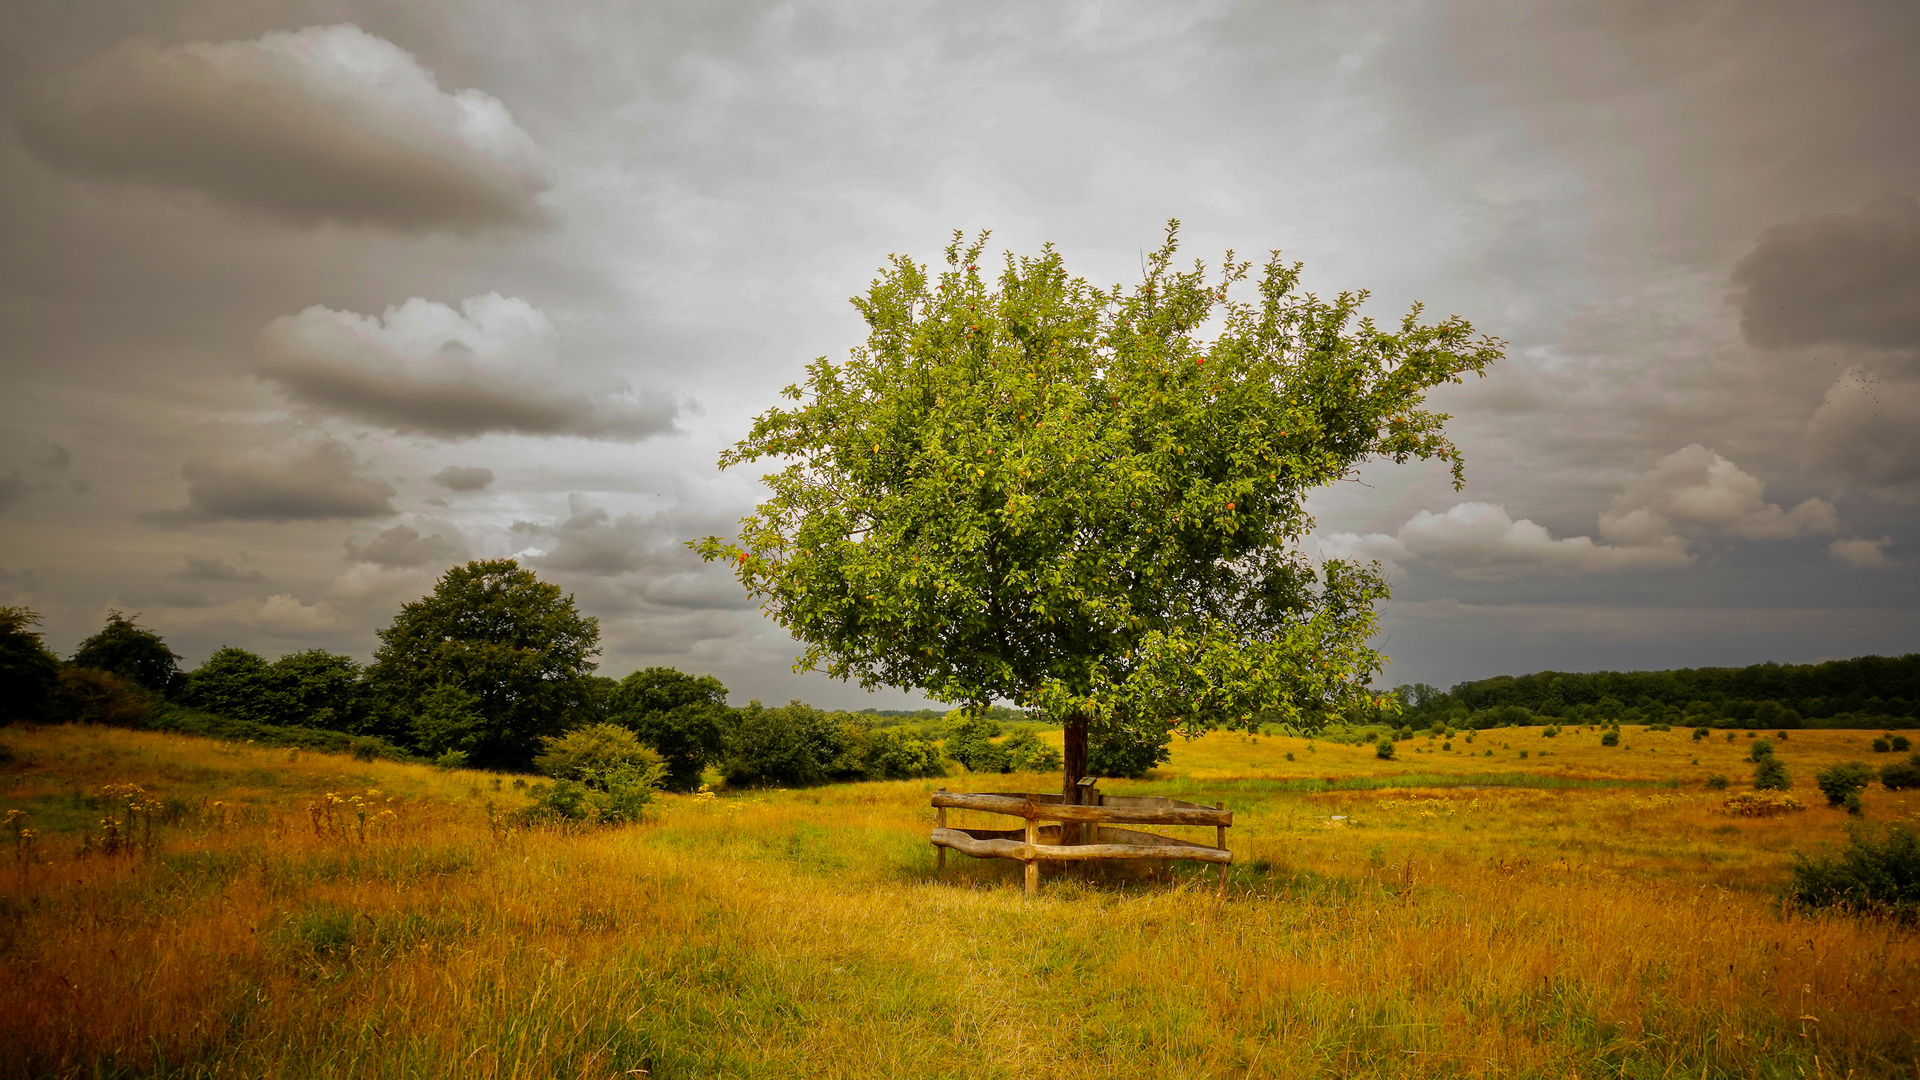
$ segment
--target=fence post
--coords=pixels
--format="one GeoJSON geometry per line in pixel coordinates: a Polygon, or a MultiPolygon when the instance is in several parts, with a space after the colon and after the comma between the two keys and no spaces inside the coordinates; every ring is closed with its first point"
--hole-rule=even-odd
{"type": "Polygon", "coordinates": [[[1033,817],[1025,817],[1025,842],[1027,846],[1024,864],[1024,882],[1026,895],[1031,896],[1037,895],[1038,883],[1038,863],[1033,849],[1037,842],[1037,819],[1033,817]]]}
{"type": "MultiPolygon", "coordinates": [[[[1228,865],[1224,863],[1219,865],[1218,888],[1218,895],[1223,900],[1226,886],[1228,865]]],[[[1216,825],[1216,847],[1225,851],[1226,847],[1225,839],[1226,826],[1222,825],[1216,825]]],[[[1224,802],[1216,801],[1215,809],[1224,811],[1224,802]]]]}
{"type": "MultiPolygon", "coordinates": [[[[944,871],[946,864],[946,847],[936,844],[937,864],[937,870],[944,871]]],[[[947,827],[947,808],[943,806],[937,809],[937,827],[943,829],[947,827]]],[[[935,789],[940,792],[946,792],[945,787],[935,789]]]]}

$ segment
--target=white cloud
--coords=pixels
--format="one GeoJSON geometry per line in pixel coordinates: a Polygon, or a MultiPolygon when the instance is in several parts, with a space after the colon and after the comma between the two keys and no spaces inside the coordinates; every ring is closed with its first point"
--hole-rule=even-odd
{"type": "Polygon", "coordinates": [[[491,293],[462,300],[459,309],[417,297],[386,310],[383,318],[313,306],[296,315],[277,318],[264,329],[258,342],[258,370],[303,405],[397,431],[460,439],[493,432],[548,436],[563,435],[630,441],[671,430],[674,409],[670,403],[641,400],[617,385],[595,386],[562,364],[557,330],[543,312],[524,300],[491,293]]]}
{"type": "Polygon", "coordinates": [[[28,145],[52,163],[85,175],[196,190],[216,199],[309,223],[329,220],[379,225],[409,231],[468,231],[488,225],[541,223],[547,216],[534,197],[551,184],[544,154],[499,100],[475,88],[447,92],[406,50],[349,24],[270,32],[250,41],[196,42],[167,46],[140,39],[125,42],[44,88],[21,111],[17,122],[28,145]]]}
{"type": "Polygon", "coordinates": [[[1420,510],[1394,533],[1336,533],[1314,538],[1319,557],[1379,561],[1389,573],[1398,573],[1406,563],[1422,562],[1467,579],[1500,579],[1538,573],[1570,574],[1675,568],[1693,562],[1692,542],[1712,535],[1752,539],[1781,539],[1836,530],[1835,509],[1823,499],[1808,499],[1789,511],[1762,499],[1763,483],[1703,445],[1693,444],[1664,458],[1620,495],[1598,521],[1605,543],[1586,536],[1556,538],[1544,527],[1526,518],[1514,519],[1500,503],[1463,502],[1442,513],[1420,510]]]}
{"type": "Polygon", "coordinates": [[[1418,561],[1437,566],[1456,576],[1469,579],[1502,579],[1533,573],[1571,574],[1666,568],[1685,565],[1692,560],[1683,543],[1667,541],[1637,548],[1599,544],[1587,536],[1554,539],[1546,528],[1528,519],[1513,519],[1500,504],[1472,502],[1458,504],[1443,514],[1420,510],[1393,535],[1339,533],[1319,540],[1320,556],[1380,561],[1388,572],[1397,572],[1404,563],[1418,561]]]}
{"type": "Polygon", "coordinates": [[[1811,497],[1789,511],[1763,500],[1763,483],[1708,447],[1695,442],[1665,457],[1616,499],[1599,520],[1600,535],[1620,545],[1641,546],[1721,534],[1750,539],[1775,539],[1834,532],[1837,526],[1833,505],[1824,500],[1811,497]]]}
{"type": "Polygon", "coordinates": [[[1829,555],[1836,561],[1855,568],[1879,568],[1896,565],[1884,552],[1892,544],[1891,537],[1883,537],[1877,540],[1862,539],[1842,540],[1835,539],[1828,547],[1829,555]]]}

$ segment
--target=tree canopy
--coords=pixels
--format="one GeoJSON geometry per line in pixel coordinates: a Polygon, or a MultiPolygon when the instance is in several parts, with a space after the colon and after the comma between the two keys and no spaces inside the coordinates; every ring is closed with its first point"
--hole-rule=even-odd
{"type": "Polygon", "coordinates": [[[80,643],[71,658],[72,665],[108,672],[154,692],[171,694],[180,688],[185,678],[177,665],[180,659],[152,629],[141,626],[118,610],[111,610],[103,629],[80,643]]]}
{"type": "Polygon", "coordinates": [[[40,722],[54,717],[54,695],[60,678],[58,658],[44,645],[41,634],[31,628],[41,622],[40,614],[25,606],[0,606],[0,724],[40,722]]]}
{"type": "Polygon", "coordinates": [[[726,688],[715,677],[689,675],[670,668],[653,667],[630,673],[612,693],[611,720],[632,730],[643,743],[660,753],[666,765],[665,783],[669,790],[690,791],[699,786],[705,765],[720,758],[725,751],[730,718],[726,688]]]}
{"type": "Polygon", "coordinates": [[[1442,430],[1446,415],[1422,409],[1425,390],[1487,367],[1502,350],[1459,317],[1422,325],[1417,305],[1393,331],[1358,316],[1367,293],[1343,293],[1330,302],[1299,290],[1300,266],[1269,258],[1249,302],[1230,297],[1251,269],[1228,254],[1218,272],[1173,270],[1177,221],[1134,288],[1099,289],[1069,274],[1055,249],[1006,260],[996,280],[979,272],[986,235],[969,244],[956,232],[941,273],[896,255],[855,304],[868,325],[867,341],[840,363],[820,358],[719,462],[724,467],[772,459],[771,497],[745,519],[737,542],[709,536],[694,546],[708,560],[729,560],[747,591],[806,647],[797,665],[870,686],[919,687],[938,700],[979,705],[1006,698],[1066,723],[1068,784],[1084,769],[1086,735],[1140,740],[1177,725],[1187,730],[1252,723],[1256,712],[1304,725],[1372,700],[1367,684],[1383,661],[1367,644],[1386,585],[1375,567],[1336,559],[1317,564],[1297,549],[1314,524],[1303,500],[1371,459],[1445,459],[1460,484],[1462,459],[1442,430]]]}
{"type": "Polygon", "coordinates": [[[584,719],[599,636],[598,620],[579,614],[571,596],[510,560],[475,561],[446,571],[428,596],[403,606],[389,627],[378,632],[380,643],[366,676],[392,712],[410,725],[413,741],[429,753],[462,752],[475,765],[524,769],[532,760],[543,736],[558,735],[584,719]]]}

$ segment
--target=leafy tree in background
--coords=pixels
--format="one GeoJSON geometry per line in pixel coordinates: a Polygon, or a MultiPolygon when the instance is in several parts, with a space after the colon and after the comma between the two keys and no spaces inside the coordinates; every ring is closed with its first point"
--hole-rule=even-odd
{"type": "Polygon", "coordinates": [[[59,659],[46,647],[40,633],[31,629],[41,622],[41,616],[30,608],[22,606],[0,606],[0,724],[49,722],[58,718],[55,707],[59,676],[59,659]]]}
{"type": "Polygon", "coordinates": [[[105,627],[79,645],[69,661],[75,666],[108,672],[153,692],[170,695],[178,691],[184,684],[184,678],[178,666],[179,655],[173,652],[155,632],[138,624],[118,610],[110,610],[105,627]]]}
{"type": "Polygon", "coordinates": [[[188,704],[223,717],[279,726],[301,726],[359,733],[366,724],[366,707],[360,667],[351,657],[316,649],[287,654],[271,663],[249,650],[229,645],[213,652],[203,664],[185,676],[183,698],[188,704]]]}
{"type": "Polygon", "coordinates": [[[856,304],[870,333],[843,364],[820,358],[785,396],[797,404],[769,409],[719,464],[782,461],[736,544],[711,536],[694,545],[707,560],[726,560],[767,613],[807,645],[797,665],[872,687],[922,688],[935,699],[978,707],[1005,698],[1064,724],[1064,791],[1076,800],[1091,741],[1254,724],[1256,714],[1310,728],[1334,714],[1374,704],[1367,684],[1383,661],[1367,644],[1387,589],[1376,568],[1336,559],[1317,566],[1296,548],[1314,525],[1304,499],[1370,460],[1445,459],[1460,483],[1462,458],[1443,434],[1444,415],[1421,408],[1426,390],[1485,368],[1502,350],[1459,318],[1421,326],[1418,306],[1391,332],[1357,317],[1365,292],[1326,301],[1298,291],[1300,267],[1270,259],[1251,304],[1227,299],[1250,267],[1229,257],[1219,276],[1172,270],[1177,222],[1134,289],[1099,290],[1069,275],[1055,250],[1006,262],[996,282],[977,271],[986,238],[965,247],[957,233],[937,281],[924,266],[896,256],[856,304]]]}
{"type": "Polygon", "coordinates": [[[427,753],[465,752],[475,766],[522,769],[530,764],[543,736],[558,735],[587,717],[593,689],[589,681],[598,647],[598,622],[577,612],[572,597],[510,560],[475,561],[445,572],[430,595],[403,606],[390,627],[379,631],[380,645],[366,675],[395,723],[404,723],[427,753]]]}
{"type": "Polygon", "coordinates": [[[629,674],[610,695],[609,718],[633,731],[641,742],[659,752],[667,767],[665,786],[674,791],[692,791],[700,785],[705,766],[723,757],[732,715],[726,704],[727,690],[714,676],[691,676],[671,668],[655,667],[629,674]]]}

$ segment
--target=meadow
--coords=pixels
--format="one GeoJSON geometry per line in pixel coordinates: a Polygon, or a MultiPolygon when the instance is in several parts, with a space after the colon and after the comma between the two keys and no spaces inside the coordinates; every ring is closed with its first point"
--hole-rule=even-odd
{"type": "MultiPolygon", "coordinates": [[[[1871,755],[1868,731],[1795,731],[1778,749],[1808,810],[1767,819],[1729,816],[1722,803],[1746,787],[1748,739],[1626,729],[1622,746],[1603,747],[1597,730],[1520,728],[1402,742],[1390,763],[1365,745],[1224,733],[1175,744],[1174,760],[1144,781],[1107,781],[1105,790],[1228,804],[1236,860],[1223,898],[1209,869],[1102,875],[1049,871],[1037,900],[1023,896],[1019,864],[951,856],[942,872],[928,843],[930,790],[1057,790],[1058,776],[985,776],[660,798],[645,824],[607,829],[516,826],[513,812],[528,802],[524,778],[107,728],[73,726],[0,730],[0,810],[16,810],[13,860],[0,875],[0,1076],[470,1077],[1298,1077],[1302,1076],[1915,1077],[1920,1069],[1920,934],[1883,921],[1783,910],[1775,897],[1794,856],[1844,845],[1849,819],[1812,789],[1818,767],[1871,755]]],[[[1920,791],[1865,793],[1866,821],[1920,823],[1920,791]]],[[[955,813],[954,824],[1008,827],[1010,819],[955,813]]]]}

